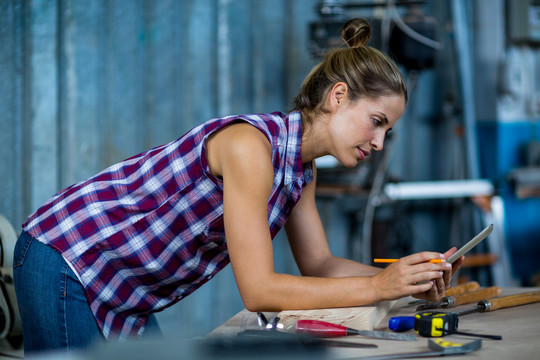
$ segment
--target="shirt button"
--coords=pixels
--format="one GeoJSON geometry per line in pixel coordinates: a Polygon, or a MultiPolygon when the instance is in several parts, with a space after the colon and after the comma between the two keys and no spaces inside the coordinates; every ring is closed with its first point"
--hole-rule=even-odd
{"type": "Polygon", "coordinates": [[[209,275],[206,277],[208,281],[209,280],[212,279],[213,276],[211,275],[209,275]]]}

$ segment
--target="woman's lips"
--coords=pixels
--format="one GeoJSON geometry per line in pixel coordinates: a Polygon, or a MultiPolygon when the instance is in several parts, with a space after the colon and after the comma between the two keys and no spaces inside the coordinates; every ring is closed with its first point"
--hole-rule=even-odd
{"type": "Polygon", "coordinates": [[[362,149],[358,147],[356,148],[358,149],[360,156],[361,160],[364,160],[369,154],[369,152],[362,149]]]}

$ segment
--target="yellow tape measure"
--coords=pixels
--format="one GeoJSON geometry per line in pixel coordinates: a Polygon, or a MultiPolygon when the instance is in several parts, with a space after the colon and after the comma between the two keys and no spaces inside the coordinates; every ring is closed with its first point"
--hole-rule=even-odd
{"type": "Polygon", "coordinates": [[[415,331],[422,336],[429,337],[441,337],[441,336],[453,333],[458,329],[458,317],[455,313],[433,312],[423,312],[415,315],[415,331]]]}
{"type": "Polygon", "coordinates": [[[461,343],[453,343],[440,338],[438,339],[432,340],[439,346],[445,348],[457,347],[461,347],[465,344],[461,343]]]}

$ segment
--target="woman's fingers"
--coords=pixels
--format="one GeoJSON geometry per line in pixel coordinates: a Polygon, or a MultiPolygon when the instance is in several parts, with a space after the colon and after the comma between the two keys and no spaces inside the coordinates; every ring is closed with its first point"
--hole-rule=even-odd
{"type": "Polygon", "coordinates": [[[388,295],[389,298],[395,298],[410,295],[432,301],[438,301],[443,297],[453,275],[459,268],[463,259],[458,259],[453,265],[444,261],[440,262],[432,262],[431,260],[437,259],[444,260],[457,251],[455,247],[442,254],[437,252],[429,252],[427,251],[413,254],[402,258],[389,266],[378,274],[378,279],[381,291],[388,295]]]}
{"type": "Polygon", "coordinates": [[[428,300],[433,301],[437,301],[439,298],[438,291],[437,280],[432,281],[433,285],[428,292],[427,296],[428,300]]]}
{"type": "Polygon", "coordinates": [[[405,257],[402,259],[405,264],[410,264],[411,274],[411,281],[415,281],[415,291],[412,295],[418,298],[427,299],[431,301],[439,301],[444,295],[446,290],[449,286],[454,270],[459,268],[460,261],[454,268],[451,264],[445,262],[439,263],[428,262],[433,259],[446,259],[457,250],[452,249],[443,254],[432,252],[422,252],[405,257]]]}
{"type": "Polygon", "coordinates": [[[443,277],[435,279],[435,284],[437,300],[444,296],[446,289],[446,282],[443,274],[443,277]]]}
{"type": "Polygon", "coordinates": [[[421,285],[417,287],[416,291],[411,295],[414,297],[420,299],[424,299],[433,302],[441,301],[440,300],[444,295],[444,289],[441,285],[440,279],[435,279],[421,285]]]}
{"type": "Polygon", "coordinates": [[[413,294],[426,294],[432,291],[433,291],[434,286],[434,282],[433,280],[429,280],[431,281],[422,282],[415,285],[414,286],[413,294]]]}
{"type": "Polygon", "coordinates": [[[432,289],[436,283],[431,280],[439,279],[439,286],[445,282],[442,280],[444,265],[446,264],[425,262],[426,260],[433,259],[433,254],[439,253],[425,253],[418,256],[413,256],[401,259],[395,263],[390,265],[375,276],[376,286],[383,295],[384,298],[393,299],[401,297],[430,291],[429,298],[436,298],[441,290],[436,289],[432,289]]]}
{"type": "Polygon", "coordinates": [[[450,283],[453,273],[452,271],[444,271],[443,276],[443,280],[445,288],[445,291],[450,285],[450,283]]]}
{"type": "MultiPolygon", "coordinates": [[[[453,276],[454,276],[461,266],[465,257],[463,256],[462,256],[452,263],[452,267],[447,270],[451,270],[449,271],[445,271],[443,278],[447,289],[450,285],[450,282],[453,276]]],[[[444,258],[445,259],[446,259],[452,255],[457,251],[457,247],[453,247],[447,251],[443,254],[444,258]]]]}
{"type": "Polygon", "coordinates": [[[425,251],[423,252],[417,253],[401,258],[400,260],[407,264],[411,265],[430,262],[428,261],[432,260],[439,260],[446,259],[445,255],[437,252],[429,252],[425,251]]]}

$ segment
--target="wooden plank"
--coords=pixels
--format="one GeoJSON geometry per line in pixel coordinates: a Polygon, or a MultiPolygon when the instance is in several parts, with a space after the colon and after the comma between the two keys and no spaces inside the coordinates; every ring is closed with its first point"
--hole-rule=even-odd
{"type": "Polygon", "coordinates": [[[377,325],[389,312],[395,303],[395,301],[384,301],[372,306],[368,306],[341,308],[306,310],[295,310],[283,311],[278,314],[280,321],[286,329],[294,328],[296,321],[301,319],[318,320],[324,321],[345,326],[359,330],[373,330],[377,325]]]}
{"type": "MultiPolygon", "coordinates": [[[[256,314],[245,309],[243,309],[235,315],[217,327],[207,334],[208,337],[223,336],[233,336],[240,332],[244,330],[251,329],[255,329],[258,327],[257,322],[257,316],[256,314]]],[[[272,313],[272,317],[276,315],[276,313],[272,313]]],[[[269,316],[271,314],[265,313],[269,316]]]]}
{"type": "MultiPolygon", "coordinates": [[[[385,318],[395,305],[397,301],[385,301],[372,306],[328,309],[306,310],[297,310],[283,311],[278,313],[272,312],[265,312],[266,319],[272,319],[275,315],[280,318],[280,323],[284,325],[285,330],[290,330],[294,323],[298,319],[312,319],[325,321],[350,327],[359,330],[372,330],[376,328],[380,328],[381,321],[385,318]]],[[[259,328],[256,313],[244,309],[210,332],[207,336],[232,336],[244,330],[259,328]]]]}

